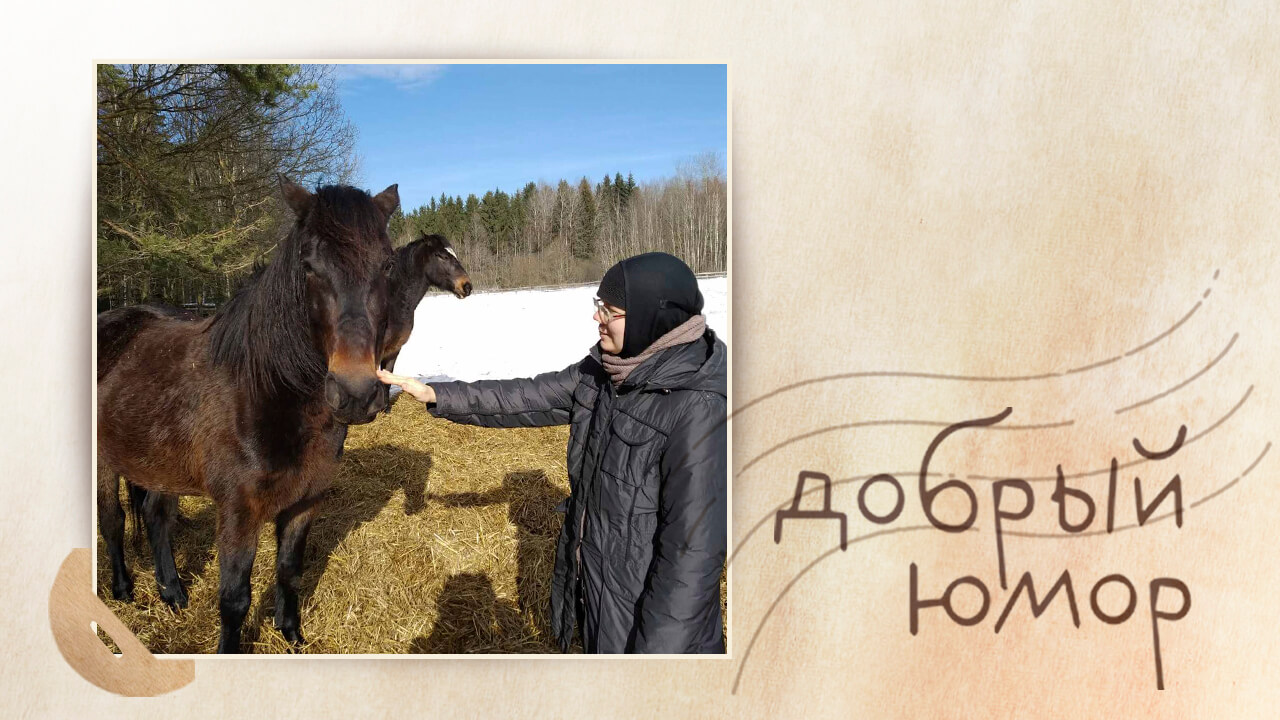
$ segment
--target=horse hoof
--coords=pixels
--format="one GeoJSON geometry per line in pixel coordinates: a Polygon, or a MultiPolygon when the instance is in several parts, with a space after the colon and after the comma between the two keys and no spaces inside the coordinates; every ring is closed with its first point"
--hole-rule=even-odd
{"type": "Polygon", "coordinates": [[[123,583],[113,583],[112,588],[112,593],[114,600],[122,602],[133,602],[133,582],[130,580],[123,583]]]}
{"type": "Polygon", "coordinates": [[[219,654],[242,654],[239,641],[230,641],[225,638],[220,638],[216,652],[219,654]]]}
{"type": "Polygon", "coordinates": [[[298,626],[293,624],[285,624],[285,627],[281,627],[282,623],[275,623],[277,629],[285,639],[295,647],[299,647],[306,643],[298,626]]]}
{"type": "Polygon", "coordinates": [[[160,588],[160,595],[163,601],[175,612],[188,606],[188,597],[184,589],[180,585],[173,588],[160,588]]]}

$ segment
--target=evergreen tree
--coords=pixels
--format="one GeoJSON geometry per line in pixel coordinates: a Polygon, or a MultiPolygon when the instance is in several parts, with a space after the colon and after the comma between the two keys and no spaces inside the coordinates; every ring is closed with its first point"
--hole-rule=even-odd
{"type": "Polygon", "coordinates": [[[355,130],[342,113],[330,67],[282,65],[105,64],[97,66],[97,237],[99,294],[118,304],[153,299],[179,304],[195,298],[187,293],[210,287],[207,299],[217,299],[273,247],[288,213],[279,199],[278,171],[305,185],[348,180],[354,171],[355,130]]]}
{"type": "Polygon", "coordinates": [[[570,187],[566,180],[561,179],[557,187],[555,204],[552,216],[552,225],[551,230],[553,238],[560,239],[570,232],[573,226],[572,218],[569,212],[571,208],[570,187]]]}
{"type": "Polygon", "coordinates": [[[442,193],[439,205],[440,209],[435,230],[447,237],[455,248],[462,248],[466,242],[464,232],[465,224],[462,218],[462,209],[460,199],[451,197],[446,194],[442,193]]]}
{"type": "Polygon", "coordinates": [[[629,193],[625,182],[620,173],[616,173],[614,180],[615,195],[617,196],[618,205],[625,208],[629,197],[629,193]]]}
{"type": "Polygon", "coordinates": [[[583,177],[578,186],[579,201],[578,216],[576,223],[576,231],[572,239],[571,251],[574,257],[581,259],[586,259],[592,257],[595,251],[596,231],[596,204],[593,197],[591,185],[587,178],[583,177]]]}
{"type": "Polygon", "coordinates": [[[530,249],[527,242],[528,206],[529,202],[527,192],[522,191],[511,196],[508,211],[508,224],[509,230],[508,243],[513,249],[519,246],[519,251],[526,252],[530,249]]]}
{"type": "Polygon", "coordinates": [[[404,236],[412,233],[413,229],[412,216],[407,216],[403,213],[401,208],[397,208],[393,213],[389,219],[387,231],[388,236],[391,240],[393,245],[397,247],[407,243],[404,236]]]}

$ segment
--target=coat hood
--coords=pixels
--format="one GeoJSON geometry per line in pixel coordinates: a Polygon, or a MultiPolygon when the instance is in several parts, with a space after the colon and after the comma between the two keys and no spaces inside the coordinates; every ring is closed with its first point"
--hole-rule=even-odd
{"type": "Polygon", "coordinates": [[[695,274],[682,260],[670,254],[661,252],[649,252],[622,260],[607,271],[597,292],[598,297],[624,310],[627,316],[623,344],[618,354],[622,359],[636,356],[669,331],[702,312],[704,305],[695,274]]]}

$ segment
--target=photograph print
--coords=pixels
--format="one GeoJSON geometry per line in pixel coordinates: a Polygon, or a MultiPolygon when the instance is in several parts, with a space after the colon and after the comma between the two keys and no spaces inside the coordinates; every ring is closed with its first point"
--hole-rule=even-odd
{"type": "Polygon", "coordinates": [[[95,251],[96,255],[96,593],[154,654],[725,654],[728,605],[729,229],[728,66],[721,64],[410,63],[168,64],[139,62],[96,65],[95,251]]]}

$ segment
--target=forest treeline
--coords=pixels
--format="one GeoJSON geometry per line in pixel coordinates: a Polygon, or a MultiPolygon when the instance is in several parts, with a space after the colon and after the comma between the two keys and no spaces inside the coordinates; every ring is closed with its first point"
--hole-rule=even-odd
{"type": "MultiPolygon", "coordinates": [[[[291,218],[280,199],[275,175],[282,173],[303,184],[360,183],[355,130],[342,111],[333,67],[321,65],[98,65],[97,88],[97,272],[99,308],[139,302],[216,306],[272,251],[291,218]]],[[[672,251],[699,272],[725,270],[727,233],[727,184],[721,157],[710,153],[681,163],[669,178],[639,183],[621,172],[595,179],[530,182],[510,194],[498,188],[480,195],[442,195],[417,208],[404,208],[391,219],[392,244],[403,245],[423,233],[441,233],[450,239],[479,289],[590,281],[621,257],[652,250],[672,251]]]]}
{"type": "Polygon", "coordinates": [[[424,233],[439,233],[449,238],[478,287],[514,287],[598,280],[606,268],[624,257],[655,250],[667,251],[685,260],[696,272],[724,272],[727,254],[727,182],[718,156],[708,153],[681,164],[672,177],[641,183],[619,172],[593,183],[585,176],[574,183],[562,179],[554,186],[545,182],[530,182],[515,193],[493,190],[479,196],[442,196],[391,220],[392,243],[399,246],[424,233]]]}

